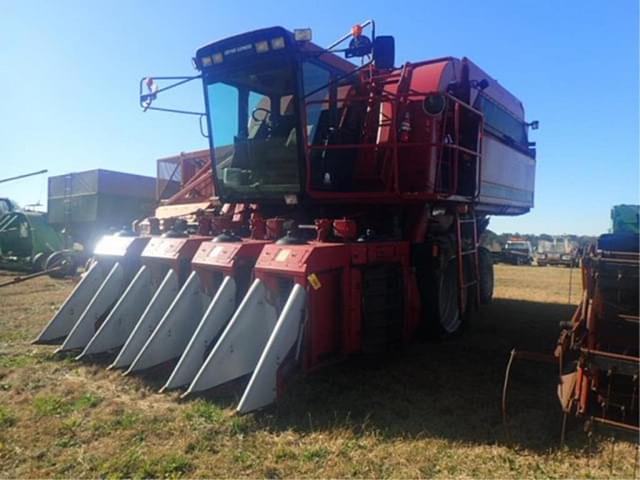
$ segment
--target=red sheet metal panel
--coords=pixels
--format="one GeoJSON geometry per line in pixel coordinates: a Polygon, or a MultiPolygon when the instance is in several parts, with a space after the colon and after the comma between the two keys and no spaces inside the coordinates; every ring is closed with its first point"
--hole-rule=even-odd
{"type": "Polygon", "coordinates": [[[190,271],[191,265],[191,260],[202,242],[211,238],[209,237],[197,237],[193,236],[182,238],[160,237],[152,237],[143,252],[141,256],[143,264],[148,265],[153,270],[158,269],[163,270],[167,268],[171,268],[175,270],[181,283],[184,281],[190,271]]]}

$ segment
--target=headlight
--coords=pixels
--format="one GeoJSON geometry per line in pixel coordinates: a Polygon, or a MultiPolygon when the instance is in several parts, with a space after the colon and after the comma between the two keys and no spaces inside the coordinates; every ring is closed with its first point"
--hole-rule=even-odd
{"type": "Polygon", "coordinates": [[[257,53],[263,53],[268,51],[269,49],[269,45],[267,41],[265,40],[266,41],[262,41],[255,43],[255,49],[257,53]]]}
{"type": "Polygon", "coordinates": [[[271,47],[274,51],[275,50],[281,49],[285,47],[285,42],[284,37],[276,37],[271,40],[271,47]]]}
{"type": "Polygon", "coordinates": [[[224,59],[223,54],[218,52],[218,53],[213,54],[211,57],[214,64],[217,64],[222,63],[223,59],[224,59]]]}
{"type": "Polygon", "coordinates": [[[294,32],[294,37],[296,41],[301,42],[311,41],[312,39],[312,31],[309,27],[304,29],[295,29],[294,32]]]}

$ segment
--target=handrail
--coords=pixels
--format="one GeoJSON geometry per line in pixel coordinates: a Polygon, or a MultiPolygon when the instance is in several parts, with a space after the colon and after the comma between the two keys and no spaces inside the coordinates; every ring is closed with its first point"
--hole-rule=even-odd
{"type": "MultiPolygon", "coordinates": [[[[391,116],[384,114],[381,108],[378,117],[378,129],[383,126],[391,129],[387,140],[381,143],[351,144],[337,144],[331,145],[310,143],[309,137],[305,134],[305,145],[309,170],[311,170],[311,152],[319,150],[327,151],[344,149],[375,150],[391,149],[391,155],[393,178],[381,178],[387,192],[391,186],[391,193],[400,193],[398,163],[398,153],[400,148],[437,148],[435,177],[439,179],[444,153],[448,148],[451,152],[448,188],[439,190],[434,188],[437,193],[443,193],[449,196],[456,195],[459,188],[459,174],[461,153],[475,158],[475,185],[474,192],[470,197],[475,200],[479,196],[481,172],[481,149],[484,118],[481,112],[446,92],[421,92],[413,90],[406,92],[392,92],[385,90],[378,92],[372,92],[370,88],[369,95],[347,95],[334,99],[328,98],[305,101],[305,110],[311,105],[329,105],[332,101],[338,104],[348,105],[357,102],[365,102],[369,105],[374,94],[379,105],[390,104],[392,111],[391,116]],[[422,98],[435,93],[443,95],[448,99],[447,106],[442,115],[443,123],[441,142],[398,142],[396,125],[382,124],[385,120],[392,123],[398,121],[397,113],[399,104],[422,98]],[[477,150],[472,150],[460,145],[460,116],[464,110],[478,117],[478,125],[477,150]],[[446,139],[450,108],[453,104],[453,143],[448,143],[446,139]],[[389,185],[389,180],[393,180],[393,186],[389,185]]],[[[395,82],[399,83],[404,76],[400,74],[395,82]]]]}

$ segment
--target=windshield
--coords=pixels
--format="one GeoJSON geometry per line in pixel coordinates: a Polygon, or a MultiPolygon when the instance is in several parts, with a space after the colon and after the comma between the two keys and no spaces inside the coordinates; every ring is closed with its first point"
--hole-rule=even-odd
{"type": "Polygon", "coordinates": [[[237,198],[252,198],[279,197],[300,192],[300,181],[298,155],[298,117],[295,99],[295,72],[292,62],[283,58],[253,64],[245,68],[217,76],[214,81],[206,86],[208,102],[207,109],[212,130],[212,142],[215,146],[216,175],[221,196],[231,196],[237,198]]]}

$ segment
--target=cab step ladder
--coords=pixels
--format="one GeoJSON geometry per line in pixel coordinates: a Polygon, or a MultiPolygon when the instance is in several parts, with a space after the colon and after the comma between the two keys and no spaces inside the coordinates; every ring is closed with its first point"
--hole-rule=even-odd
{"type": "Polygon", "coordinates": [[[458,300],[460,312],[466,312],[467,291],[468,287],[475,287],[471,290],[474,311],[478,310],[480,302],[479,264],[478,243],[478,233],[476,216],[473,210],[469,209],[466,214],[456,211],[456,247],[458,271],[458,300]],[[466,259],[470,256],[470,260],[466,259]]]}

